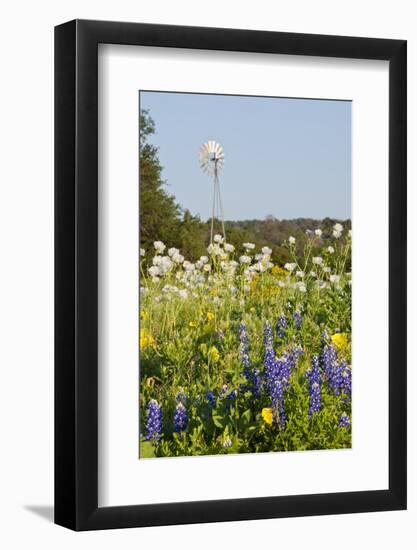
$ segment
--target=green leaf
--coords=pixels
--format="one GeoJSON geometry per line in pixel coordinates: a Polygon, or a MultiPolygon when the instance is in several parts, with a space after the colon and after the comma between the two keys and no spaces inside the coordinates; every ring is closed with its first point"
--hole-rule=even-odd
{"type": "Polygon", "coordinates": [[[154,447],[153,446],[151,442],[147,441],[141,441],[140,446],[140,458],[151,458],[155,457],[154,447]]]}

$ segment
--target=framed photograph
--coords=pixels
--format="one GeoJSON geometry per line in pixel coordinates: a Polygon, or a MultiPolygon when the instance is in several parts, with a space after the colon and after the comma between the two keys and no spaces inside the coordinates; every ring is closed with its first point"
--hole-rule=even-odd
{"type": "Polygon", "coordinates": [[[406,509],[406,41],[396,40],[75,20],[55,28],[55,522],[75,530],[86,530],[406,509]]]}

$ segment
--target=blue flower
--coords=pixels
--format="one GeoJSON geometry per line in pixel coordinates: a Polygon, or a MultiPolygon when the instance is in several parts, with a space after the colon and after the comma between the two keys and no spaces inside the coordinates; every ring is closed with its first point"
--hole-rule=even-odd
{"type": "Polygon", "coordinates": [[[162,411],[161,407],[156,400],[153,399],[149,401],[147,409],[147,415],[146,430],[145,437],[147,441],[152,441],[156,442],[160,440],[162,431],[162,411]]]}
{"type": "Polygon", "coordinates": [[[257,399],[260,395],[261,383],[261,379],[259,370],[255,368],[252,371],[250,367],[247,328],[245,324],[241,323],[239,326],[240,352],[241,361],[243,368],[243,373],[247,381],[247,385],[242,386],[243,391],[249,390],[252,394],[253,400],[257,399]]]}
{"type": "Polygon", "coordinates": [[[210,389],[206,394],[206,398],[210,407],[213,408],[216,406],[216,398],[214,394],[210,389]]]}
{"type": "Polygon", "coordinates": [[[188,415],[185,407],[181,402],[177,404],[174,415],[174,432],[179,432],[183,431],[187,428],[188,422],[188,415]]]}
{"type": "Polygon", "coordinates": [[[176,400],[177,404],[181,402],[184,406],[186,404],[187,396],[187,395],[182,387],[176,396],[176,400]]]}
{"type": "Polygon", "coordinates": [[[313,415],[320,410],[321,406],[321,384],[320,365],[319,356],[313,356],[312,361],[311,368],[307,372],[307,376],[309,384],[309,418],[312,419],[313,415]]]}
{"type": "Polygon", "coordinates": [[[302,322],[302,316],[300,311],[295,311],[293,315],[293,319],[295,328],[298,330],[302,329],[301,328],[302,322]]]}
{"type": "Polygon", "coordinates": [[[277,334],[280,339],[284,339],[286,334],[287,323],[286,319],[284,315],[281,315],[278,319],[276,330],[277,334]]]}
{"type": "Polygon", "coordinates": [[[322,346],[321,360],[324,376],[330,390],[333,393],[338,396],[343,394],[343,400],[347,401],[351,399],[352,383],[351,370],[343,360],[340,364],[337,361],[337,352],[335,347],[328,343],[324,342],[322,346]]]}
{"type": "Polygon", "coordinates": [[[240,350],[240,355],[241,361],[243,368],[243,372],[249,383],[251,377],[249,357],[248,352],[248,343],[247,328],[244,323],[240,323],[239,328],[240,350]]]}
{"type": "Polygon", "coordinates": [[[338,423],[339,428],[349,428],[351,424],[351,422],[349,416],[345,413],[343,413],[340,418],[339,421],[339,425],[338,423]]]}
{"type": "Polygon", "coordinates": [[[264,327],[264,361],[265,383],[266,389],[271,398],[273,413],[273,419],[282,427],[286,421],[284,406],[284,392],[288,389],[291,375],[297,360],[302,351],[301,349],[297,347],[288,352],[285,352],[281,358],[276,358],[273,348],[272,332],[270,324],[267,322],[264,327]]]}

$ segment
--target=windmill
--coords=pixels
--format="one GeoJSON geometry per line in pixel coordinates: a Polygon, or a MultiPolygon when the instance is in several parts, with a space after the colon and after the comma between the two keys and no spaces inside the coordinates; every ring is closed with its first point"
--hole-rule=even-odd
{"type": "Polygon", "coordinates": [[[222,146],[213,140],[210,140],[201,146],[199,156],[200,166],[204,172],[213,178],[213,189],[212,212],[211,222],[210,243],[213,243],[214,225],[215,218],[220,219],[222,228],[223,237],[226,241],[226,237],[224,223],[224,214],[220,191],[219,174],[224,164],[224,155],[222,146]]]}

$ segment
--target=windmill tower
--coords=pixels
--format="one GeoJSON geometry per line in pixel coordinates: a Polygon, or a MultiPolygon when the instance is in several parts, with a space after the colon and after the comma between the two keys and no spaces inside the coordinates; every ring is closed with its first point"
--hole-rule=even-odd
{"type": "Polygon", "coordinates": [[[213,190],[212,209],[210,243],[213,243],[214,229],[214,221],[216,218],[221,220],[221,224],[223,237],[226,241],[226,237],[224,223],[224,214],[220,191],[219,174],[224,165],[224,155],[222,146],[213,140],[210,140],[201,146],[199,154],[200,167],[201,167],[203,171],[213,178],[213,190]]]}

